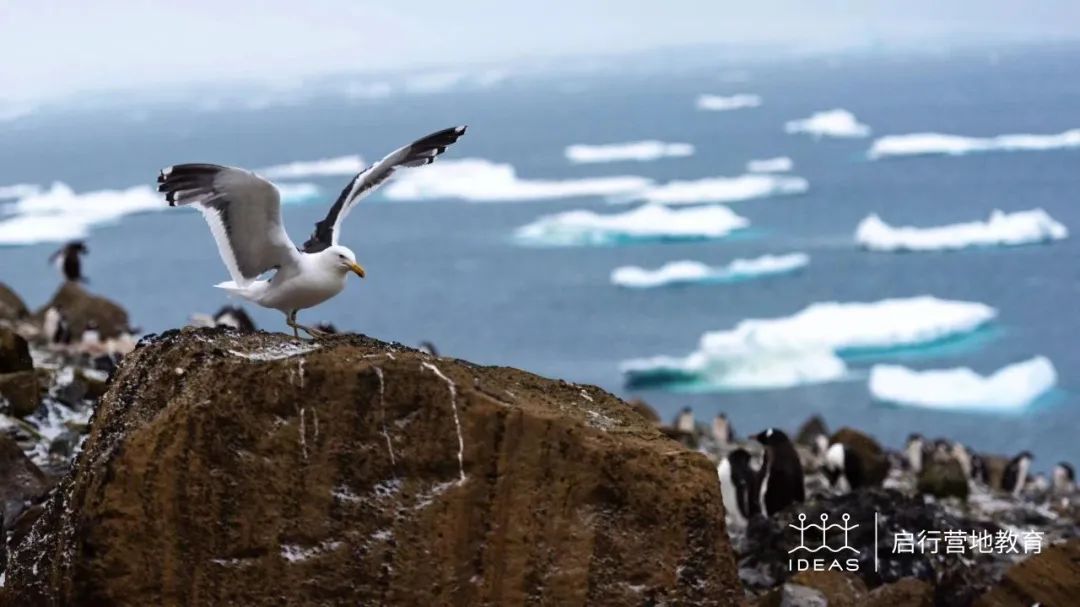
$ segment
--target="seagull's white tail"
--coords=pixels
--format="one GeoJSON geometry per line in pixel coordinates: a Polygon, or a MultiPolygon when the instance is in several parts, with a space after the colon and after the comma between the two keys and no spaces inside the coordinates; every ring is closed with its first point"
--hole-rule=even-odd
{"type": "Polygon", "coordinates": [[[260,296],[265,290],[266,286],[266,281],[256,281],[248,285],[238,285],[233,281],[225,281],[215,285],[215,287],[227,291],[230,295],[234,295],[257,303],[260,296]]]}

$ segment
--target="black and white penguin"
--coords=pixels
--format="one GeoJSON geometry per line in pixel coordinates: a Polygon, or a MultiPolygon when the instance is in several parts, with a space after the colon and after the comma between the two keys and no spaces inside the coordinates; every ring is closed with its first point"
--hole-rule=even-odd
{"type": "Polygon", "coordinates": [[[953,457],[960,465],[966,478],[972,479],[974,471],[972,457],[967,447],[958,441],[951,446],[951,453],[953,457]]]}
{"type": "Polygon", "coordinates": [[[1076,487],[1075,478],[1075,473],[1073,468],[1068,462],[1060,462],[1054,466],[1052,474],[1052,485],[1054,493],[1060,495],[1065,495],[1073,493],[1076,487]]]}
{"type": "Polygon", "coordinates": [[[233,305],[225,305],[213,316],[213,325],[219,327],[229,327],[237,330],[241,332],[254,332],[256,328],[255,324],[251,318],[242,307],[233,305]]]}
{"type": "Polygon", "coordinates": [[[60,308],[51,305],[46,311],[44,315],[42,329],[43,336],[52,344],[69,344],[71,341],[71,333],[69,324],[60,308]]]}
{"type": "Polygon", "coordinates": [[[798,455],[793,444],[784,432],[771,427],[753,437],[765,447],[764,460],[759,475],[760,482],[759,491],[762,512],[770,516],[793,503],[803,502],[805,498],[804,476],[798,455]]]}
{"type": "Polygon", "coordinates": [[[1005,468],[1002,479],[1002,489],[1007,492],[1018,497],[1025,486],[1033,458],[1032,454],[1027,451],[1023,451],[1012,459],[1005,468]]]}
{"type": "Polygon", "coordinates": [[[424,341],[419,344],[419,349],[424,352],[432,356],[436,357],[440,356],[436,347],[432,342],[428,341],[424,341]]]}
{"type": "Polygon", "coordinates": [[[88,249],[82,241],[70,241],[50,256],[49,261],[57,266],[67,281],[85,281],[81,271],[81,255],[88,254],[88,249]]]}
{"type": "Polygon", "coordinates": [[[751,466],[751,455],[744,449],[739,448],[734,450],[722,459],[717,469],[725,511],[729,525],[744,527],[753,516],[760,512],[760,505],[757,484],[757,473],[751,466]]]}
{"type": "Polygon", "coordinates": [[[674,424],[675,430],[685,434],[694,434],[695,430],[695,421],[692,409],[687,406],[682,409],[676,418],[674,424]]]}
{"type": "Polygon", "coordinates": [[[922,471],[924,458],[925,441],[921,435],[917,433],[913,433],[909,435],[906,443],[904,452],[908,468],[917,475],[922,471]]]}
{"type": "Polygon", "coordinates": [[[826,476],[829,480],[831,485],[843,492],[849,492],[865,485],[865,476],[862,463],[855,451],[841,443],[833,443],[826,452],[824,469],[826,476]]]}
{"type": "Polygon", "coordinates": [[[988,486],[989,482],[989,473],[987,468],[986,461],[979,453],[971,452],[971,480],[977,481],[988,486]]]}
{"type": "Polygon", "coordinates": [[[335,326],[331,323],[326,321],[322,321],[315,325],[315,328],[325,334],[337,334],[338,332],[335,326]]]}
{"type": "Polygon", "coordinates": [[[716,445],[721,448],[725,448],[735,442],[735,435],[732,425],[723,413],[718,413],[714,419],[712,425],[712,437],[716,445]]]}
{"type": "Polygon", "coordinates": [[[80,339],[82,346],[90,348],[99,347],[101,344],[101,338],[97,323],[92,320],[87,322],[80,339]]]}

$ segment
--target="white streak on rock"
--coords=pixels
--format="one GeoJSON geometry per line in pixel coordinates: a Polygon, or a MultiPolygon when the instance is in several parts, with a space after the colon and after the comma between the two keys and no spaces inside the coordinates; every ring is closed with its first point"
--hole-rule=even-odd
{"type": "Polygon", "coordinates": [[[459,447],[458,452],[459,470],[461,483],[465,481],[465,477],[463,465],[463,458],[464,444],[460,421],[458,413],[457,402],[457,394],[456,385],[434,365],[430,363],[422,362],[421,367],[432,371],[440,378],[447,383],[450,393],[454,419],[457,435],[459,447]]]}

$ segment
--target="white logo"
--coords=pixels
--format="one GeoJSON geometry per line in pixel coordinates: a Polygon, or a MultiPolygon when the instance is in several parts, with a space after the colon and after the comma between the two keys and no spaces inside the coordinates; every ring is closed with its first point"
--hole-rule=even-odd
{"type": "Polygon", "coordinates": [[[829,523],[829,513],[820,514],[820,523],[806,523],[807,515],[801,512],[798,516],[799,524],[787,525],[799,532],[799,545],[789,551],[789,555],[800,551],[811,553],[816,558],[789,558],[789,570],[794,571],[825,571],[829,570],[850,571],[859,571],[859,562],[857,558],[841,559],[842,553],[850,552],[857,557],[860,551],[849,544],[849,533],[860,526],[857,524],[850,524],[850,514],[845,513],[841,515],[842,523],[829,523]],[[828,532],[834,529],[844,532],[842,545],[834,546],[829,544],[828,532]],[[816,557],[817,552],[826,552],[825,557],[816,557]]]}

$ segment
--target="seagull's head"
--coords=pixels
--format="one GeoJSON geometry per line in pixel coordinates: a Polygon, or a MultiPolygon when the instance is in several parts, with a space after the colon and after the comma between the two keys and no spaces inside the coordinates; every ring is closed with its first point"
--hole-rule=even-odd
{"type": "Polygon", "coordinates": [[[353,272],[362,278],[365,277],[365,269],[356,262],[355,254],[347,247],[334,245],[324,250],[320,254],[324,262],[328,264],[342,273],[353,272]]]}

